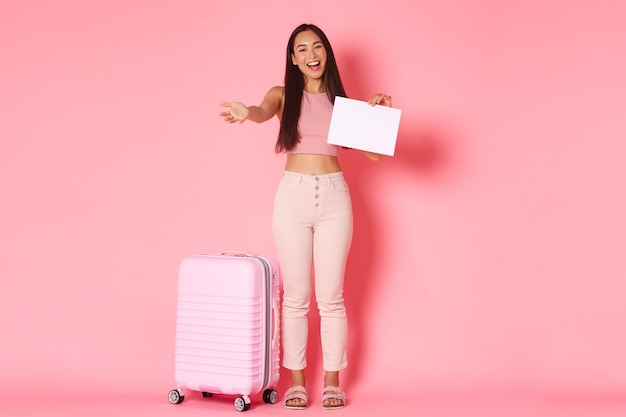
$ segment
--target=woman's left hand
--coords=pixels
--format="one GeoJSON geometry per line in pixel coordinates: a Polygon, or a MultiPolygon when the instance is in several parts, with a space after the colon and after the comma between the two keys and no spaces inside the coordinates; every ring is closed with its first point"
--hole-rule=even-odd
{"type": "Polygon", "coordinates": [[[373,106],[378,104],[384,106],[391,107],[391,96],[387,95],[383,93],[377,93],[379,94],[375,94],[369,101],[368,104],[373,106]]]}

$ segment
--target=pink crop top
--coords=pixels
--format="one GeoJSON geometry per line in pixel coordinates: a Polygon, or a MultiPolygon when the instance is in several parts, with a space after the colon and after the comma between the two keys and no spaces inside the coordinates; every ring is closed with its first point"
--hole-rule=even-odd
{"type": "Polygon", "coordinates": [[[313,94],[303,91],[302,107],[298,126],[300,137],[300,141],[287,153],[292,154],[304,153],[337,156],[338,152],[338,147],[327,143],[327,138],[329,130],[333,108],[333,104],[330,102],[326,93],[318,94],[313,94]]]}

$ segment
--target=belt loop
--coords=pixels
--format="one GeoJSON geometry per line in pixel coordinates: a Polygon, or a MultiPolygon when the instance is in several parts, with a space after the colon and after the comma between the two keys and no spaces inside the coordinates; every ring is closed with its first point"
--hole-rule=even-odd
{"type": "Polygon", "coordinates": [[[304,177],[300,174],[299,176],[298,174],[298,184],[301,184],[302,182],[302,177],[304,177]]]}

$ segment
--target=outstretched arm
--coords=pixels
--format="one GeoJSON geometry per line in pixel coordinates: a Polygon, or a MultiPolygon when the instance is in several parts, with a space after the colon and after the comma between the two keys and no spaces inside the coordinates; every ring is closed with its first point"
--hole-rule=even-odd
{"type": "Polygon", "coordinates": [[[268,92],[259,106],[247,106],[239,102],[220,102],[219,105],[228,109],[218,114],[223,117],[225,122],[230,123],[242,123],[246,120],[250,120],[258,123],[265,122],[281,112],[283,99],[283,87],[273,87],[268,92]]]}
{"type": "MultiPolygon", "coordinates": [[[[387,95],[383,93],[378,93],[371,98],[368,103],[373,106],[377,105],[381,105],[391,107],[391,96],[387,95]]],[[[381,156],[380,154],[364,151],[365,155],[370,159],[376,161],[380,160],[381,156]]]]}

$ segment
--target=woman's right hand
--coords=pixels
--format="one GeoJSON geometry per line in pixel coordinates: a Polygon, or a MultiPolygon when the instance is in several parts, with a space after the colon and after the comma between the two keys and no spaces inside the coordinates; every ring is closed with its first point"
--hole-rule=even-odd
{"type": "Polygon", "coordinates": [[[238,102],[219,102],[220,106],[229,108],[225,111],[218,114],[223,117],[225,122],[230,123],[243,123],[248,117],[250,112],[247,106],[242,103],[238,102]]]}

